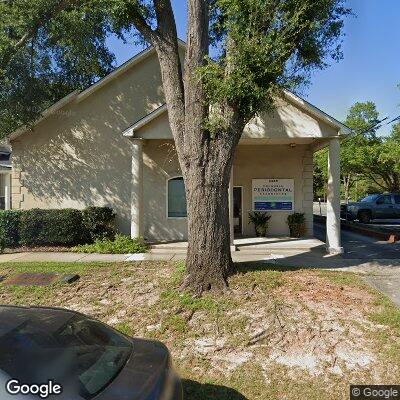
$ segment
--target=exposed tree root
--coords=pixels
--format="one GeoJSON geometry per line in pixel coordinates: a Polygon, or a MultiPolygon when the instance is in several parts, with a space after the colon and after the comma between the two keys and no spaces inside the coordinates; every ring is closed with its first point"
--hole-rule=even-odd
{"type": "Polygon", "coordinates": [[[211,292],[219,294],[229,293],[230,291],[227,279],[223,278],[218,280],[214,279],[207,279],[205,280],[199,279],[188,274],[184,279],[182,283],[179,288],[179,292],[189,292],[195,297],[201,297],[204,292],[211,292]]]}

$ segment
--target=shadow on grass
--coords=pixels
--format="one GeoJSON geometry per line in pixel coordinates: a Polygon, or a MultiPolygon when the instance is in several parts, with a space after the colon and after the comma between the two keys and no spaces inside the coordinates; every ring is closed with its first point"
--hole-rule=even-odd
{"type": "Polygon", "coordinates": [[[266,260],[259,260],[261,261],[256,261],[238,262],[234,263],[234,267],[230,275],[234,275],[238,273],[244,273],[258,271],[275,271],[282,272],[299,270],[305,268],[302,266],[290,266],[278,265],[266,260]]]}
{"type": "Polygon", "coordinates": [[[202,384],[198,382],[190,380],[182,380],[184,396],[184,400],[248,400],[247,398],[235,390],[231,388],[224,386],[209,384],[202,384]]]}

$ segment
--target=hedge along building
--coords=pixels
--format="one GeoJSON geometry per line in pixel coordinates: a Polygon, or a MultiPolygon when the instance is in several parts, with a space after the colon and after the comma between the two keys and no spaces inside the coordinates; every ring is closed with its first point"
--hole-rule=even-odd
{"type": "MultiPolygon", "coordinates": [[[[90,205],[109,206],[116,211],[118,228],[124,233],[154,241],[185,240],[187,236],[186,204],[183,181],[168,120],[158,62],[154,49],[148,48],[84,91],[75,91],[45,111],[33,128],[21,128],[9,136],[13,151],[12,168],[12,206],[17,209],[42,208],[83,208],[90,205]]],[[[269,234],[275,236],[288,235],[287,215],[294,211],[305,213],[308,235],[312,236],[313,164],[313,151],[329,145],[329,174],[327,208],[327,246],[330,252],[340,252],[340,217],[339,138],[348,131],[344,125],[293,94],[285,93],[284,98],[277,100],[275,110],[256,117],[246,126],[235,155],[229,192],[231,235],[253,235],[254,229],[248,222],[248,212],[255,209],[271,211],[269,234]]],[[[180,43],[182,56],[184,52],[184,44],[180,43]]]]}

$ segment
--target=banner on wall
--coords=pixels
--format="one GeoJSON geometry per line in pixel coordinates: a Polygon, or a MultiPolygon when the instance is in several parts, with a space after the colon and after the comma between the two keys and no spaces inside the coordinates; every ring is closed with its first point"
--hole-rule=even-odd
{"type": "Polygon", "coordinates": [[[252,179],[252,197],[253,211],[294,211],[294,179],[252,179]]]}

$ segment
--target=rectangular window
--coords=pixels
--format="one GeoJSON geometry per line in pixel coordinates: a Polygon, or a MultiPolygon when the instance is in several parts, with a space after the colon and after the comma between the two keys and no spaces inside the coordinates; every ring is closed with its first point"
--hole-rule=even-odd
{"type": "Polygon", "coordinates": [[[168,181],[168,186],[167,188],[168,192],[167,197],[168,195],[168,218],[174,218],[187,217],[187,207],[185,189],[184,182],[182,177],[173,178],[168,181]]]}
{"type": "Polygon", "coordinates": [[[400,195],[394,195],[394,199],[396,204],[400,204],[400,195]]]}
{"type": "Polygon", "coordinates": [[[379,205],[386,204],[384,205],[388,204],[392,204],[391,196],[389,195],[385,195],[380,197],[379,197],[376,203],[377,204],[379,205]]]}
{"type": "Polygon", "coordinates": [[[5,192],[6,180],[10,178],[9,177],[8,174],[0,174],[0,210],[4,210],[5,208],[5,192]]]}

